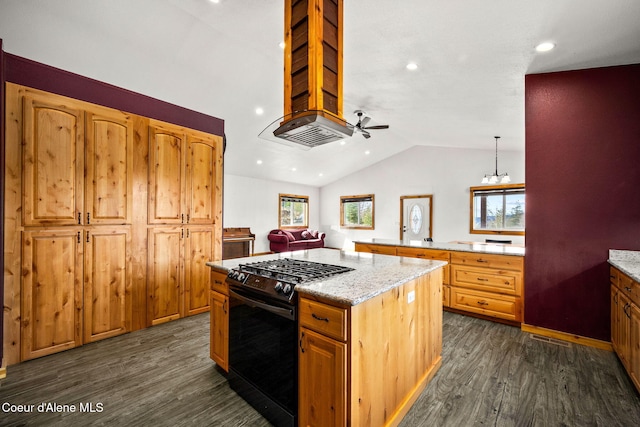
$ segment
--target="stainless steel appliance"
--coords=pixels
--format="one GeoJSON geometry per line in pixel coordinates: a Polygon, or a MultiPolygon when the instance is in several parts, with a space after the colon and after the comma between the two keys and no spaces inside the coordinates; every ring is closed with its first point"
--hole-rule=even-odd
{"type": "Polygon", "coordinates": [[[296,284],[353,270],[352,268],[291,258],[282,258],[274,260],[243,264],[229,271],[227,279],[230,293],[229,358],[229,384],[235,391],[272,423],[277,426],[297,426],[297,296],[295,289],[296,284]]]}

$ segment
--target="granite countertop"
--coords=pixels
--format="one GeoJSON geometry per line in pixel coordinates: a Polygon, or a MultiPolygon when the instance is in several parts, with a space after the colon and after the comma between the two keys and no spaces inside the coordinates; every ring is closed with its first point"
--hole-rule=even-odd
{"type": "Polygon", "coordinates": [[[288,258],[301,259],[316,262],[350,267],[355,270],[326,278],[316,279],[296,286],[295,290],[302,295],[307,294],[328,299],[345,305],[356,305],[399,286],[414,279],[444,266],[447,262],[441,261],[429,260],[354,252],[323,248],[309,250],[289,252],[211,262],[206,263],[211,267],[226,271],[239,265],[275,259],[288,258]]]}
{"type": "Polygon", "coordinates": [[[354,243],[387,245],[390,246],[397,246],[454,251],[471,252],[502,255],[525,256],[525,247],[498,244],[482,243],[483,242],[471,243],[457,243],[435,242],[429,242],[417,240],[383,239],[374,238],[368,240],[354,241],[354,243]]]}
{"type": "Polygon", "coordinates": [[[640,251],[616,250],[609,250],[609,263],[630,277],[635,281],[640,282],[640,251]]]}

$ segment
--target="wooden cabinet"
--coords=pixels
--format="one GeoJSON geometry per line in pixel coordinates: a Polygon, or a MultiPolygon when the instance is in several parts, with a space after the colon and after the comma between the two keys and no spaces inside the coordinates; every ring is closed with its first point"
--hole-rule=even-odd
{"type": "Polygon", "coordinates": [[[304,295],[299,300],[299,426],[397,425],[440,366],[442,347],[442,306],[441,302],[442,270],[439,269],[355,306],[344,307],[337,303],[304,295]]]}
{"type": "Polygon", "coordinates": [[[640,391],[640,284],[614,267],[610,268],[611,295],[611,336],[612,346],[623,364],[636,388],[640,391]]]}
{"type": "Polygon", "coordinates": [[[174,126],[152,122],[150,133],[149,162],[150,166],[148,200],[150,224],[214,224],[216,199],[211,196],[216,188],[216,141],[212,136],[174,126]]]}
{"type": "Polygon", "coordinates": [[[229,351],[228,347],[229,329],[229,302],[228,287],[225,282],[226,274],[212,269],[211,274],[210,309],[210,358],[216,362],[223,370],[228,371],[228,355],[229,351]]]}
{"type": "Polygon", "coordinates": [[[82,276],[83,238],[81,228],[70,227],[62,230],[49,230],[27,231],[23,232],[22,285],[22,360],[43,356],[82,345],[82,307],[83,303],[82,276]]]}
{"type": "Polygon", "coordinates": [[[7,82],[4,114],[6,150],[4,176],[5,237],[4,266],[5,304],[4,363],[9,365],[183,316],[205,312],[209,306],[210,274],[205,262],[222,258],[222,197],[222,137],[217,136],[7,82]]]}
{"type": "Polygon", "coordinates": [[[456,309],[510,321],[523,322],[523,276],[524,264],[523,257],[491,254],[451,251],[451,295],[450,307],[456,309]]]}

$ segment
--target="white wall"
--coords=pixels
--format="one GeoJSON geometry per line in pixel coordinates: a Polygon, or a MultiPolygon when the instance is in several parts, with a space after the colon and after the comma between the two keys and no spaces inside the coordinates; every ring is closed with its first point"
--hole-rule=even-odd
{"type": "MultiPolygon", "coordinates": [[[[376,238],[399,239],[400,196],[406,195],[433,194],[433,240],[439,242],[459,240],[478,241],[497,236],[469,234],[469,216],[470,212],[469,187],[479,185],[484,174],[495,171],[495,151],[416,146],[321,188],[320,193],[320,230],[327,233],[326,246],[353,250],[353,240],[376,238]],[[340,229],[340,196],[366,194],[375,193],[375,230],[340,229]]],[[[513,183],[524,183],[525,152],[499,152],[498,173],[508,172],[513,183]]],[[[524,244],[524,236],[504,236],[515,243],[524,244]]]]}
{"type": "Polygon", "coordinates": [[[315,187],[284,182],[264,180],[226,174],[224,178],[223,215],[223,227],[250,227],[252,232],[256,235],[255,250],[256,254],[270,251],[267,235],[272,229],[278,229],[278,211],[279,193],[302,195],[309,196],[309,229],[320,229],[319,212],[319,189],[315,187]]]}

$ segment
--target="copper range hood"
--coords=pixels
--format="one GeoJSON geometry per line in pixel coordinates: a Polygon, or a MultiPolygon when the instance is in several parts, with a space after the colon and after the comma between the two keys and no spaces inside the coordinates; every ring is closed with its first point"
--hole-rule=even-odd
{"type": "Polygon", "coordinates": [[[278,138],[310,148],[343,139],[352,136],[354,128],[343,119],[343,94],[342,90],[343,78],[343,36],[342,32],[343,14],[343,0],[285,0],[285,50],[284,73],[284,117],[272,134],[278,138]]]}

